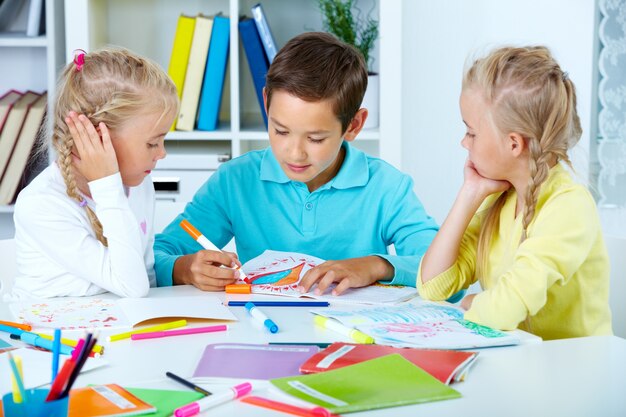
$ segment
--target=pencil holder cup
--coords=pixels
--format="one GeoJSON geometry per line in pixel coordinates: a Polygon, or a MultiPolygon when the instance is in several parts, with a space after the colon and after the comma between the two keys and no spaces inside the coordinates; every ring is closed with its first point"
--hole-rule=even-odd
{"type": "Polygon", "coordinates": [[[69,396],[54,401],[46,402],[45,400],[48,393],[48,389],[32,389],[26,391],[26,400],[19,403],[14,403],[12,393],[5,394],[2,398],[2,406],[5,417],[68,417],[68,412],[69,396]]]}

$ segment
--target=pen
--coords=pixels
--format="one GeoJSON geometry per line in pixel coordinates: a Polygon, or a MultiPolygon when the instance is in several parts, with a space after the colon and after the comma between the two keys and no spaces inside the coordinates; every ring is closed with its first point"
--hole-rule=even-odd
{"type": "Polygon", "coordinates": [[[52,352],[52,376],[51,381],[53,382],[57,375],[58,371],[59,359],[61,340],[61,329],[56,328],[54,331],[53,347],[52,352]]]}
{"type": "MultiPolygon", "coordinates": [[[[251,301],[256,306],[262,306],[285,307],[327,307],[331,304],[329,302],[321,301],[251,301]]],[[[227,305],[232,307],[236,306],[245,306],[247,302],[245,301],[229,301],[227,305]]]]}
{"type": "Polygon", "coordinates": [[[139,340],[146,339],[159,338],[173,336],[194,334],[203,333],[223,331],[227,330],[227,325],[218,325],[214,326],[210,326],[167,331],[148,332],[136,334],[131,335],[131,340],[139,340]]]}
{"type": "Polygon", "coordinates": [[[374,343],[374,339],[370,336],[355,329],[350,328],[333,319],[328,318],[320,315],[315,315],[314,320],[315,324],[342,334],[350,338],[359,343],[366,344],[370,344],[374,343]]]}
{"type": "Polygon", "coordinates": [[[17,323],[8,321],[4,321],[0,320],[0,324],[3,325],[12,327],[28,331],[32,330],[32,326],[27,324],[17,323]]]}
{"type": "Polygon", "coordinates": [[[269,342],[268,345],[285,345],[306,346],[316,346],[320,348],[325,348],[329,347],[332,343],[327,343],[319,342],[321,343],[313,342],[269,342]]]}
{"type": "Polygon", "coordinates": [[[282,412],[304,417],[328,417],[335,416],[326,409],[318,406],[310,409],[296,406],[256,396],[249,396],[241,400],[242,402],[282,412]]]}
{"type": "Polygon", "coordinates": [[[148,327],[141,329],[131,331],[109,336],[107,340],[111,342],[129,338],[134,334],[165,330],[177,328],[186,326],[187,322],[186,320],[178,320],[171,322],[162,324],[148,327]]]}
{"type": "Polygon", "coordinates": [[[212,395],[210,394],[212,393],[195,384],[185,379],[170,372],[166,372],[166,376],[180,383],[181,384],[186,386],[206,396],[212,395]]]}
{"type": "Polygon", "coordinates": [[[17,356],[14,357],[9,351],[8,354],[8,360],[9,360],[13,375],[12,374],[13,394],[13,399],[15,403],[20,403],[27,400],[24,386],[22,376],[22,366],[21,357],[17,356]]]}
{"type": "Polygon", "coordinates": [[[244,305],[246,309],[251,316],[261,323],[272,333],[278,333],[278,326],[261,311],[257,308],[253,302],[248,302],[244,305]]]}
{"type": "Polygon", "coordinates": [[[197,414],[210,408],[240,397],[247,394],[252,390],[252,385],[248,382],[246,382],[235,386],[227,390],[222,391],[203,398],[174,410],[174,417],[189,417],[197,414]]]}
{"type": "MultiPolygon", "coordinates": [[[[187,220],[185,219],[181,221],[180,226],[200,244],[203,248],[207,250],[211,250],[220,252],[222,251],[218,248],[197,229],[187,220]]],[[[242,270],[240,266],[235,266],[234,269],[238,270],[240,274],[240,278],[246,279],[247,277],[243,270],[242,270]]]]}

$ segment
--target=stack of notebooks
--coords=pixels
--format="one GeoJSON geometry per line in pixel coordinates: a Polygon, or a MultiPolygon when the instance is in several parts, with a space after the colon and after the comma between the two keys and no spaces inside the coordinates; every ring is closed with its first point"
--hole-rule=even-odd
{"type": "Polygon", "coordinates": [[[47,96],[45,92],[41,94],[30,91],[23,93],[12,90],[0,97],[0,205],[12,204],[19,190],[36,174],[39,167],[39,159],[34,157],[47,106],[47,96]]]}

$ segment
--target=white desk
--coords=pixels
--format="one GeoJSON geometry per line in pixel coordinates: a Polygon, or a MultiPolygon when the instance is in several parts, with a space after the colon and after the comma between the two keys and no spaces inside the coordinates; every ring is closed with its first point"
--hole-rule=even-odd
{"type": "MultiPolygon", "coordinates": [[[[479,416],[626,416],[626,340],[616,337],[592,337],[536,343],[526,343],[513,347],[480,349],[480,354],[466,381],[451,385],[464,396],[459,399],[409,406],[392,408],[353,414],[359,416],[479,416]]],[[[262,343],[271,342],[316,342],[349,341],[333,332],[314,326],[307,308],[262,308],[280,327],[279,333],[271,335],[255,321],[250,320],[242,307],[230,308],[240,320],[231,324],[227,332],[191,335],[140,341],[126,340],[108,343],[103,340],[107,332],[103,332],[100,339],[105,346],[104,357],[111,365],[79,375],[77,387],[89,384],[117,383],[123,386],[174,389],[182,389],[180,385],[166,378],[164,374],[167,370],[186,377],[191,375],[206,345],[210,343],[231,342],[262,343]]],[[[262,416],[287,415],[235,401],[210,410],[201,416],[262,416]]],[[[197,293],[194,288],[175,288],[178,295],[197,293]]],[[[0,306],[0,319],[11,319],[7,306],[0,306]]],[[[167,296],[168,289],[157,289],[152,296],[167,296]]],[[[263,396],[266,387],[255,388],[254,393],[263,396]]],[[[206,385],[208,389],[233,385],[229,383],[221,385],[206,385]]],[[[255,295],[254,299],[269,298],[255,295]]]]}

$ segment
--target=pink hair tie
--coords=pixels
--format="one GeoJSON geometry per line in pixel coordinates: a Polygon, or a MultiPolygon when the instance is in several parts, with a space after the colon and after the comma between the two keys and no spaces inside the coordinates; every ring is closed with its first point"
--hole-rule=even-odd
{"type": "Polygon", "coordinates": [[[82,49],[78,49],[74,51],[74,57],[73,61],[76,66],[76,70],[80,72],[85,62],[85,56],[86,52],[82,49]]]}

